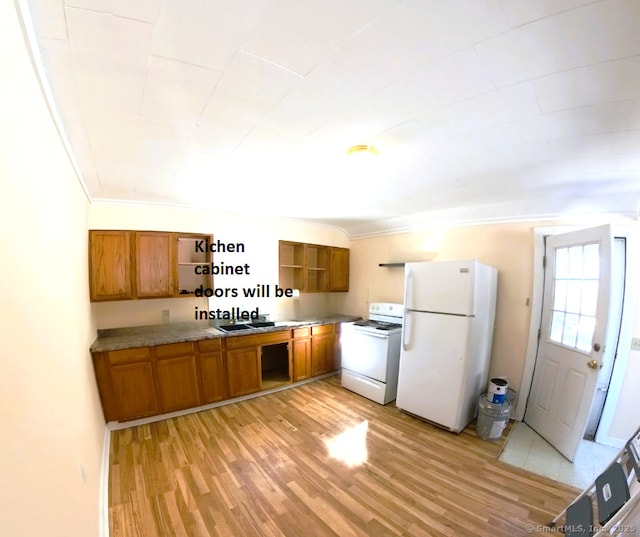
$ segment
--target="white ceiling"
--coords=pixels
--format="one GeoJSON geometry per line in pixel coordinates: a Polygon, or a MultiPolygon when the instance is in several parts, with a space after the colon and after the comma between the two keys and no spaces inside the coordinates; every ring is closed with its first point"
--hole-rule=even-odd
{"type": "Polygon", "coordinates": [[[92,199],[125,200],[164,203],[299,218],[341,226],[353,237],[439,222],[484,222],[584,213],[637,215],[640,193],[640,0],[26,0],[55,104],[92,199]],[[371,143],[380,150],[373,163],[346,158],[348,146],[371,143]]]}

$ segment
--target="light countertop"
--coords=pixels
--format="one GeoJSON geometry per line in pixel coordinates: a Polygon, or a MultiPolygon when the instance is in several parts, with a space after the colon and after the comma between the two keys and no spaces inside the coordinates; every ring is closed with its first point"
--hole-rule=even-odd
{"type": "Polygon", "coordinates": [[[276,322],[275,326],[256,328],[231,332],[225,332],[217,328],[221,323],[217,321],[196,321],[107,329],[98,330],[98,337],[89,349],[93,353],[182,342],[196,341],[200,340],[241,336],[278,331],[307,326],[348,322],[360,319],[361,317],[339,314],[324,317],[301,320],[276,322]]]}

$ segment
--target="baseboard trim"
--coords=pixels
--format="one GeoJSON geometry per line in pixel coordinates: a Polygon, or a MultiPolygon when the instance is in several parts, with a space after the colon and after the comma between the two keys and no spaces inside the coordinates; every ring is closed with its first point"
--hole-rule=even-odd
{"type": "Polygon", "coordinates": [[[100,537],[109,537],[109,485],[110,455],[110,441],[111,431],[108,425],[105,428],[100,474],[99,491],[99,533],[100,537]]]}
{"type": "Polygon", "coordinates": [[[338,370],[332,372],[292,383],[234,398],[218,402],[168,413],[122,422],[113,421],[106,424],[110,431],[120,430],[135,426],[144,425],[172,418],[186,415],[228,405],[278,392],[327,378],[339,374],[338,370]]]}

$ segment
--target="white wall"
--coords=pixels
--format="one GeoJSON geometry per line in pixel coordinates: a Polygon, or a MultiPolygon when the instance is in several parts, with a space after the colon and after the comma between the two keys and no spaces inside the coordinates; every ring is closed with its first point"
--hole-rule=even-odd
{"type": "Polygon", "coordinates": [[[415,233],[401,233],[354,240],[351,245],[351,280],[350,291],[341,310],[346,313],[367,316],[369,303],[383,301],[403,303],[404,269],[400,267],[378,267],[379,263],[414,261],[443,261],[457,259],[476,259],[498,269],[498,287],[497,306],[490,375],[506,376],[515,390],[519,388],[526,351],[530,316],[530,309],[527,301],[531,296],[533,243],[531,223],[514,223],[427,230],[415,233]]]}
{"type": "MultiPolygon", "coordinates": [[[[270,284],[273,288],[278,282],[278,240],[286,240],[344,247],[349,247],[349,238],[337,228],[312,224],[297,220],[283,219],[155,205],[104,203],[92,203],[89,223],[90,229],[120,229],[188,232],[214,234],[214,240],[245,244],[245,254],[215,254],[215,262],[230,265],[247,264],[251,267],[249,276],[218,276],[214,278],[216,288],[237,288],[241,294],[243,287],[254,287],[258,284],[270,284]]],[[[316,294],[301,294],[299,298],[261,299],[211,299],[185,298],[141,300],[95,303],[93,307],[99,328],[156,324],[162,322],[162,310],[170,309],[172,322],[194,320],[195,306],[200,310],[236,307],[249,311],[259,308],[259,314],[269,314],[275,319],[294,319],[341,312],[336,307],[337,293],[320,293],[316,294]]]]}
{"type": "MultiPolygon", "coordinates": [[[[352,240],[351,245],[351,281],[350,292],[342,297],[343,302],[336,309],[345,313],[365,316],[370,302],[386,301],[403,302],[404,272],[402,267],[387,268],[378,266],[379,263],[409,261],[465,259],[476,258],[499,269],[498,298],[490,372],[490,376],[507,376],[511,386],[521,393],[521,382],[530,383],[529,378],[523,379],[531,317],[530,302],[533,290],[534,265],[534,228],[563,225],[584,227],[603,223],[593,219],[589,222],[572,221],[539,223],[533,222],[511,223],[427,230],[414,233],[402,233],[352,240]]],[[[640,393],[635,384],[640,375],[640,351],[630,351],[623,372],[619,399],[608,437],[625,441],[640,425],[636,410],[640,405],[640,393]]],[[[632,336],[640,338],[640,320],[637,314],[632,336]]],[[[616,222],[639,231],[638,223],[611,219],[616,222]]],[[[640,287],[634,302],[640,305],[640,287]]]]}
{"type": "Polygon", "coordinates": [[[2,252],[0,287],[0,334],[1,348],[0,373],[0,456],[0,531],[6,536],[41,537],[98,536],[100,468],[105,429],[88,348],[95,334],[89,306],[86,243],[88,202],[63,150],[45,104],[28,56],[13,2],[0,2],[0,245],[2,252]]]}
{"type": "MultiPolygon", "coordinates": [[[[625,443],[640,426],[640,417],[637,412],[640,407],[640,392],[637,383],[640,378],[640,350],[629,350],[625,366],[623,370],[618,400],[614,410],[610,428],[605,434],[611,439],[618,439],[620,444],[625,443]]],[[[638,316],[640,300],[640,285],[636,289],[635,312],[635,320],[631,337],[640,338],[640,316],[638,316]]],[[[612,388],[616,379],[614,374],[612,381],[612,388]]],[[[638,260],[636,260],[636,271],[638,266],[638,260]]]]}

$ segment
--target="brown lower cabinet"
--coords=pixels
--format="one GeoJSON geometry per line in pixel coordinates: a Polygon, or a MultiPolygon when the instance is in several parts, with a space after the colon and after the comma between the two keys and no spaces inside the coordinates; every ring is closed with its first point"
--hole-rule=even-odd
{"type": "Polygon", "coordinates": [[[194,343],[190,342],[153,346],[153,353],[156,359],[156,378],[162,412],[169,412],[198,406],[201,402],[196,363],[196,358],[194,343]]]}
{"type": "Polygon", "coordinates": [[[310,328],[306,327],[293,330],[292,351],[293,373],[292,377],[294,381],[300,381],[311,377],[311,349],[310,328]]]}
{"type": "Polygon", "coordinates": [[[336,364],[335,341],[336,341],[334,325],[322,325],[311,327],[311,376],[316,376],[336,370],[336,364]]]}
{"type": "Polygon", "coordinates": [[[202,404],[214,403],[229,398],[227,382],[226,381],[227,375],[226,375],[221,344],[221,339],[198,341],[202,404]]]}
{"type": "Polygon", "coordinates": [[[162,412],[157,395],[155,375],[153,369],[151,347],[141,347],[94,354],[94,368],[105,417],[107,421],[123,421],[155,415],[162,412]]]}
{"type": "Polygon", "coordinates": [[[111,376],[113,387],[113,395],[118,413],[122,421],[155,415],[161,412],[156,393],[151,362],[141,362],[129,364],[116,365],[111,368],[111,376]]]}
{"type": "Polygon", "coordinates": [[[226,351],[226,360],[228,376],[229,396],[235,397],[256,392],[262,390],[262,354],[263,348],[284,343],[289,344],[291,337],[291,329],[273,332],[227,338],[222,341],[226,351]]]}
{"type": "Polygon", "coordinates": [[[230,397],[235,397],[260,391],[261,387],[260,355],[259,348],[253,347],[248,347],[239,349],[227,350],[226,354],[227,360],[228,384],[230,397]]]}
{"type": "Polygon", "coordinates": [[[278,348],[281,354],[285,354],[285,375],[288,366],[288,381],[299,381],[336,370],[336,330],[333,324],[240,336],[102,352],[93,354],[95,372],[106,421],[126,421],[199,406],[257,392],[263,389],[263,353],[266,347],[278,348]]]}

